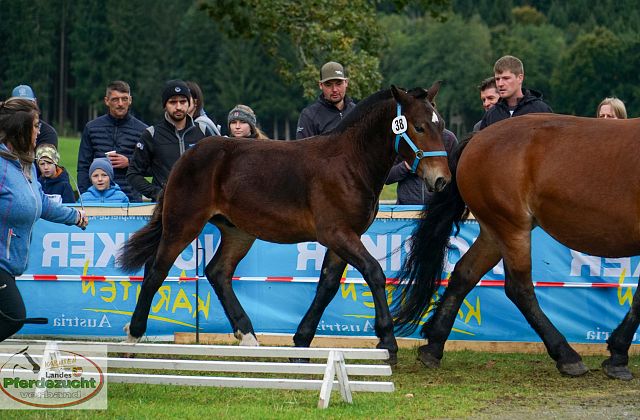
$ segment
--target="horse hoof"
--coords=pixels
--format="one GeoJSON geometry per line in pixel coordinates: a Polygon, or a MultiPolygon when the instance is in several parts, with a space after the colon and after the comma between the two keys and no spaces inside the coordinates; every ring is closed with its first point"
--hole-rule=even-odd
{"type": "Polygon", "coordinates": [[[418,350],[418,360],[420,360],[426,368],[436,369],[440,367],[441,360],[437,358],[430,354],[427,350],[420,347],[418,350]]]}
{"type": "Polygon", "coordinates": [[[239,346],[243,346],[258,347],[259,345],[258,341],[254,334],[253,333],[245,334],[239,331],[235,331],[237,332],[234,334],[236,338],[240,340],[239,346]]]}
{"type": "Polygon", "coordinates": [[[140,342],[142,337],[135,337],[131,335],[130,330],[130,323],[127,323],[124,327],[123,329],[126,334],[127,334],[127,339],[126,337],[125,342],[130,343],[136,343],[140,342]]]}
{"type": "Polygon", "coordinates": [[[589,370],[582,361],[577,361],[579,362],[562,364],[558,363],[557,367],[560,373],[567,376],[576,377],[586,374],[589,370]]]}
{"type": "Polygon", "coordinates": [[[610,358],[602,362],[602,367],[604,372],[609,378],[621,380],[628,381],[633,379],[633,375],[630,371],[627,366],[621,365],[617,366],[611,365],[610,358]]]}
{"type": "Polygon", "coordinates": [[[389,358],[385,360],[385,363],[393,367],[397,366],[398,362],[397,352],[389,352],[389,358]]]}

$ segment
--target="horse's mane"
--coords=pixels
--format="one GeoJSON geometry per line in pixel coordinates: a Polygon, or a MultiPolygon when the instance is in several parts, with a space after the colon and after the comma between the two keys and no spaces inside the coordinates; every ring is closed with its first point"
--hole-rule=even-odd
{"type": "MultiPolygon", "coordinates": [[[[339,134],[344,132],[347,128],[355,123],[361,121],[366,116],[371,114],[371,108],[376,105],[381,101],[392,98],[391,89],[382,89],[359,102],[355,108],[345,116],[342,120],[332,132],[332,134],[339,134]]],[[[408,90],[402,88],[398,89],[404,90],[412,96],[420,98],[426,96],[426,91],[421,88],[415,88],[408,90]]]]}
{"type": "Polygon", "coordinates": [[[362,120],[366,115],[370,114],[372,106],[383,100],[388,99],[392,97],[390,89],[383,89],[371,95],[358,103],[356,107],[344,117],[331,134],[338,134],[343,132],[350,126],[357,122],[362,120]]]}

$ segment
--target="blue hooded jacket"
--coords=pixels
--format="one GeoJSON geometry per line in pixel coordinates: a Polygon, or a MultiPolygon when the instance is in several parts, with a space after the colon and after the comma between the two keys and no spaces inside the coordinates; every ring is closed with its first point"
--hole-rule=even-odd
{"type": "Polygon", "coordinates": [[[112,183],[109,189],[101,191],[97,190],[93,185],[85,192],[81,196],[82,202],[83,204],[90,203],[129,203],[129,199],[127,196],[116,183],[112,183]]]}
{"type": "MultiPolygon", "coordinates": [[[[29,258],[29,246],[34,224],[40,218],[53,222],[72,225],[76,223],[78,213],[76,209],[62,205],[50,200],[43,192],[40,184],[37,180],[35,164],[31,168],[31,182],[27,179],[18,160],[13,160],[0,156],[0,268],[14,276],[19,276],[25,271],[29,258]]],[[[9,153],[6,145],[0,143],[0,150],[9,153]]]]}

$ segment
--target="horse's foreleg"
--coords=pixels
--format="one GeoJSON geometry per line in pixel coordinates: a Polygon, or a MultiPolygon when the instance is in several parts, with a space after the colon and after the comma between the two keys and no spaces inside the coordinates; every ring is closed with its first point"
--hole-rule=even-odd
{"type": "Polygon", "coordinates": [[[225,225],[219,226],[222,236],[220,244],[214,256],[205,269],[205,273],[216,294],[231,325],[235,337],[240,341],[240,345],[257,346],[258,344],[250,319],[244,310],[232,288],[232,277],[236,267],[249,250],[255,241],[254,237],[236,228],[225,225]]]}
{"type": "Polygon", "coordinates": [[[332,250],[328,249],[324,258],[320,277],[315,296],[308,310],[302,319],[293,338],[294,345],[298,347],[308,347],[312,341],[321,318],[326,308],[335,296],[339,289],[341,276],[346,266],[346,262],[333,252],[332,250]]]}
{"type": "Polygon", "coordinates": [[[568,343],[566,339],[542,311],[535,294],[531,276],[530,233],[513,235],[512,240],[505,243],[504,259],[505,267],[505,291],[507,296],[518,308],[531,326],[541,338],[549,354],[556,362],[556,366],[562,374],[570,376],[579,376],[588,372],[588,368],[583,364],[580,356],[568,343]]]}
{"type": "Polygon", "coordinates": [[[470,248],[456,264],[444,294],[439,300],[434,313],[422,329],[423,336],[428,339],[428,343],[418,348],[418,359],[427,367],[434,368],[439,367],[443,354],[445,343],[449,336],[460,308],[465,298],[480,280],[483,275],[500,261],[500,253],[494,242],[481,230],[480,235],[470,248]]]}
{"type": "Polygon", "coordinates": [[[385,289],[386,283],[386,277],[378,262],[366,249],[355,232],[338,232],[334,230],[328,242],[328,248],[332,249],[338,256],[354,267],[361,273],[371,292],[375,309],[375,322],[374,327],[379,340],[378,348],[387,349],[389,353],[389,363],[394,365],[397,361],[397,354],[398,348],[393,329],[393,323],[389,308],[385,289]]]}
{"type": "Polygon", "coordinates": [[[634,336],[640,324],[640,280],[638,286],[634,294],[631,306],[628,312],[623,320],[613,332],[607,341],[610,357],[601,364],[606,375],[614,379],[629,380],[633,379],[633,375],[628,368],[628,351],[634,336]]]}

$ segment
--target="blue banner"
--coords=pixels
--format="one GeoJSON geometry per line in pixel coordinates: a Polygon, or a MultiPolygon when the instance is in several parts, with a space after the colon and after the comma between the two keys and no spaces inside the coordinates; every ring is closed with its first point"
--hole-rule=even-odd
{"type": "MultiPolygon", "coordinates": [[[[105,216],[91,216],[87,231],[39,220],[34,230],[28,270],[18,283],[24,298],[29,316],[49,317],[49,325],[26,325],[20,333],[68,336],[123,336],[122,328],[129,321],[141,285],[140,281],[121,272],[115,265],[115,258],[122,243],[148,220],[148,216],[105,216]]],[[[570,342],[603,343],[629,309],[640,271],[640,258],[601,258],[578,253],[559,244],[539,228],[532,233],[533,280],[537,284],[536,293],[544,311],[570,342]]],[[[252,320],[256,332],[292,334],[314,297],[325,248],[314,242],[286,245],[273,244],[258,240],[235,272],[233,286],[240,301],[252,320]]],[[[181,254],[153,302],[147,334],[151,336],[164,336],[179,332],[195,332],[197,315],[201,333],[230,333],[231,329],[215,294],[204,277],[197,282],[188,279],[202,275],[204,264],[212,258],[220,239],[219,230],[208,224],[196,241],[181,254]]],[[[499,263],[467,297],[460,310],[450,339],[490,341],[540,341],[518,310],[506,297],[502,286],[491,286],[504,280],[504,269],[499,263]]],[[[374,336],[374,310],[370,293],[357,271],[349,266],[345,282],[323,316],[317,331],[318,335],[374,336]]],[[[415,208],[382,205],[381,214],[362,237],[363,244],[380,263],[387,277],[393,279],[405,256],[405,247],[414,225],[415,208]]],[[[460,234],[454,238],[445,268],[448,275],[455,263],[477,237],[480,228],[473,220],[463,223],[460,234]]],[[[400,286],[389,284],[387,288],[389,302],[400,296],[400,286]]],[[[640,343],[637,333],[633,343],[640,343]]]]}

